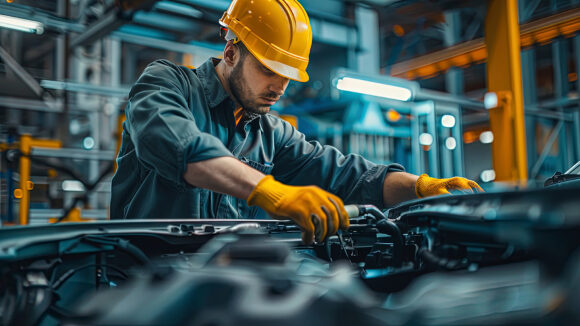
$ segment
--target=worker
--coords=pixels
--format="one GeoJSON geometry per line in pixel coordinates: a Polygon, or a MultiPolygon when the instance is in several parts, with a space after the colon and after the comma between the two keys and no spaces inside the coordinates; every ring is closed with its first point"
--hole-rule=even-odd
{"type": "Polygon", "coordinates": [[[343,155],[337,148],[306,141],[304,135],[289,123],[268,113],[283,94],[290,80],[305,82],[310,78],[306,72],[312,40],[312,31],[306,11],[297,0],[234,0],[220,20],[226,42],[222,60],[211,58],[196,69],[179,66],[165,60],[155,61],[146,68],[130,91],[123,128],[122,143],[117,160],[118,168],[112,181],[111,219],[148,218],[255,218],[259,207],[274,219],[290,219],[302,229],[302,241],[308,244],[322,240],[350,225],[344,203],[372,204],[380,207],[387,207],[414,198],[449,193],[450,189],[465,192],[482,191],[475,182],[462,178],[440,179],[406,173],[399,164],[377,165],[356,154],[343,155]]]}

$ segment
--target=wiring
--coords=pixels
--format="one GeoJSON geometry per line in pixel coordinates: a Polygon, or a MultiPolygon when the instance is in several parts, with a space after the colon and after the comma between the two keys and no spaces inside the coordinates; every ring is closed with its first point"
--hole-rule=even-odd
{"type": "Polygon", "coordinates": [[[119,268],[112,265],[106,264],[96,264],[87,264],[76,268],[72,268],[67,271],[60,276],[56,281],[52,283],[50,287],[54,290],[56,290],[75,274],[81,270],[93,267],[104,267],[109,268],[119,273],[125,280],[128,279],[128,275],[119,268]]]}
{"type": "Polygon", "coordinates": [[[82,240],[87,242],[114,246],[116,248],[131,255],[140,265],[145,266],[149,265],[150,261],[149,257],[140,249],[136,246],[130,243],[130,241],[119,238],[111,238],[95,236],[85,236],[82,240]]]}

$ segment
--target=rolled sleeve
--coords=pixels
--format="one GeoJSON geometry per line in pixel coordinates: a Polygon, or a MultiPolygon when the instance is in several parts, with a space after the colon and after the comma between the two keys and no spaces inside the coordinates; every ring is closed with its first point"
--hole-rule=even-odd
{"type": "Polygon", "coordinates": [[[343,155],[339,150],[331,146],[324,146],[315,141],[306,141],[305,136],[285,121],[279,120],[283,125],[282,132],[279,136],[279,147],[276,153],[273,175],[282,182],[295,185],[316,185],[338,196],[347,204],[370,204],[380,207],[384,207],[383,198],[383,185],[385,177],[388,172],[405,171],[400,164],[380,165],[371,162],[356,154],[343,155]]]}
{"type": "Polygon", "coordinates": [[[219,139],[207,133],[201,132],[197,125],[191,110],[197,109],[188,103],[197,104],[202,99],[190,99],[194,95],[183,70],[170,62],[163,60],[155,62],[148,66],[131,90],[126,112],[130,137],[135,146],[137,157],[146,167],[154,170],[162,177],[181,187],[186,185],[183,176],[185,172],[187,163],[205,160],[222,156],[233,156],[219,139]]]}

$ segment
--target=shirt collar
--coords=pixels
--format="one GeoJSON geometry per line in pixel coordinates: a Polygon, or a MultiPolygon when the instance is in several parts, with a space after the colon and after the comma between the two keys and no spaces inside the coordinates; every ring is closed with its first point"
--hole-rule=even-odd
{"type": "MultiPolygon", "coordinates": [[[[197,68],[197,74],[202,84],[206,98],[210,107],[214,108],[220,105],[224,100],[228,99],[230,101],[233,110],[233,102],[229,97],[229,95],[224,88],[217,74],[215,67],[222,59],[212,57],[197,68]]],[[[244,115],[241,120],[241,126],[243,126],[250,123],[255,124],[261,129],[262,128],[260,123],[261,115],[259,114],[244,112],[244,115]]]]}
{"type": "Polygon", "coordinates": [[[197,73],[200,80],[202,84],[206,98],[210,107],[216,107],[224,101],[229,96],[219,80],[215,66],[221,60],[216,58],[210,58],[200,66],[197,69],[197,73]]]}

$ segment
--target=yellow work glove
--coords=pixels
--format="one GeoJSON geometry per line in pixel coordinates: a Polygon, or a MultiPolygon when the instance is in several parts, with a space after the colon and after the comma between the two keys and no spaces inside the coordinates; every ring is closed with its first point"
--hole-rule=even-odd
{"type": "Polygon", "coordinates": [[[302,229],[302,239],[305,244],[312,244],[315,235],[318,242],[322,241],[328,236],[335,234],[339,227],[345,229],[349,227],[349,220],[342,201],[340,198],[315,186],[292,186],[286,185],[275,180],[272,176],[268,175],[257,184],[247,200],[248,205],[261,207],[263,209],[274,218],[279,219],[291,219],[302,229]]]}
{"type": "Polygon", "coordinates": [[[418,179],[415,186],[415,192],[418,198],[440,195],[445,194],[450,194],[449,190],[457,190],[466,193],[479,192],[483,192],[483,189],[475,182],[466,178],[458,177],[443,179],[431,178],[426,174],[422,174],[418,179]]]}

